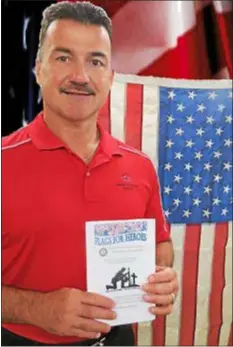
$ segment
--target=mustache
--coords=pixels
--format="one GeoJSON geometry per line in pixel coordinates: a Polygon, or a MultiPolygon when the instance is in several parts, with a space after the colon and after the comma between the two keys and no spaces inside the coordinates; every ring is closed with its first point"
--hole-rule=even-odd
{"type": "Polygon", "coordinates": [[[93,94],[93,95],[95,94],[92,88],[86,84],[81,84],[73,82],[71,84],[65,87],[60,87],[59,90],[62,93],[76,93],[74,92],[80,93],[93,94]]]}

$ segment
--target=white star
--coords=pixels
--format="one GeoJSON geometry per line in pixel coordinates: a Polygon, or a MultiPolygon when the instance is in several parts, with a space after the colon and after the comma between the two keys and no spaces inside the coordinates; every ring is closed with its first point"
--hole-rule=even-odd
{"type": "Polygon", "coordinates": [[[194,182],[200,183],[200,182],[202,178],[199,174],[195,176],[194,177],[194,182]]]}
{"type": "Polygon", "coordinates": [[[198,128],[200,129],[197,129],[196,134],[197,135],[202,136],[205,132],[202,128],[198,128]]]}
{"type": "Polygon", "coordinates": [[[214,99],[216,98],[217,94],[216,95],[215,91],[207,93],[209,94],[208,100],[209,99],[215,100],[214,99]]]}
{"type": "Polygon", "coordinates": [[[228,96],[228,98],[232,98],[233,96],[233,95],[232,91],[229,91],[228,96]]]}
{"type": "Polygon", "coordinates": [[[222,112],[225,108],[225,105],[221,104],[219,105],[218,106],[218,111],[222,112]]]}
{"type": "Polygon", "coordinates": [[[186,147],[188,147],[192,148],[192,147],[195,143],[191,141],[193,140],[187,140],[186,143],[186,147]]]}
{"type": "Polygon", "coordinates": [[[183,217],[189,218],[189,217],[191,214],[192,213],[188,210],[190,209],[186,210],[183,210],[183,217]]]}
{"type": "Polygon", "coordinates": [[[172,165],[170,163],[166,163],[165,166],[165,170],[170,171],[172,167],[172,165]]]}
{"type": "Polygon", "coordinates": [[[180,201],[178,197],[177,199],[173,199],[173,205],[176,205],[178,207],[181,203],[181,199],[180,201]]]}
{"type": "Polygon", "coordinates": [[[210,124],[213,124],[214,122],[214,118],[212,116],[208,116],[206,117],[207,121],[206,122],[210,124]]]}
{"type": "Polygon", "coordinates": [[[212,140],[207,140],[206,143],[205,147],[207,147],[211,148],[213,145],[214,144],[212,140]]]}
{"type": "Polygon", "coordinates": [[[229,185],[223,187],[224,191],[224,193],[227,193],[228,194],[231,188],[230,189],[229,185]]]}
{"type": "Polygon", "coordinates": [[[184,155],[180,152],[176,152],[175,155],[175,159],[177,159],[181,160],[181,159],[183,156],[184,155]]]}
{"type": "Polygon", "coordinates": [[[232,143],[232,141],[229,137],[228,139],[224,139],[224,146],[231,147],[232,143]]]}
{"type": "Polygon", "coordinates": [[[211,186],[206,186],[208,187],[204,187],[204,193],[205,193],[209,195],[212,190],[210,187],[211,186]]]}
{"type": "Polygon", "coordinates": [[[209,218],[209,217],[211,213],[208,208],[207,210],[203,210],[203,217],[205,217],[209,218]]]}
{"type": "Polygon", "coordinates": [[[174,182],[179,183],[180,183],[181,179],[182,181],[182,176],[181,178],[180,174],[176,175],[174,177],[174,182]]]}
{"type": "Polygon", "coordinates": [[[211,171],[209,170],[213,167],[212,166],[209,162],[207,163],[205,163],[204,166],[204,170],[211,171]]]}
{"type": "Polygon", "coordinates": [[[186,122],[192,124],[194,122],[194,118],[192,116],[192,115],[185,118],[187,119],[186,122]]]}
{"type": "Polygon", "coordinates": [[[222,155],[223,154],[219,151],[215,151],[214,154],[214,158],[215,158],[219,159],[222,155]]]}
{"type": "Polygon", "coordinates": [[[226,208],[225,208],[223,209],[222,210],[221,215],[227,216],[225,215],[228,213],[228,209],[226,208]]]}
{"type": "Polygon", "coordinates": [[[169,195],[172,190],[170,187],[171,186],[166,186],[168,187],[164,187],[164,193],[169,195]]]}
{"type": "Polygon", "coordinates": [[[177,104],[177,111],[181,111],[181,112],[185,109],[185,105],[184,107],[183,103],[179,104],[177,104]]]}
{"type": "Polygon", "coordinates": [[[229,171],[230,171],[231,167],[232,169],[232,164],[231,166],[230,162],[225,162],[224,164],[223,162],[224,168],[222,169],[229,171]]]}
{"type": "Polygon", "coordinates": [[[231,115],[229,115],[225,117],[225,122],[227,123],[231,123],[233,119],[231,115]]]}
{"type": "Polygon", "coordinates": [[[203,155],[200,151],[198,152],[196,152],[195,155],[195,159],[201,160],[201,159],[203,155]]]}
{"type": "Polygon", "coordinates": [[[191,98],[193,100],[197,94],[194,93],[196,92],[192,91],[187,93],[189,94],[188,98],[191,98]]]}
{"type": "Polygon", "coordinates": [[[198,199],[200,198],[197,198],[193,199],[193,205],[200,207],[199,206],[199,205],[201,202],[202,201],[198,199]]]}
{"type": "Polygon", "coordinates": [[[168,98],[173,100],[176,95],[173,90],[171,91],[170,92],[169,90],[168,95],[169,93],[168,98]]]}
{"type": "Polygon", "coordinates": [[[216,129],[216,135],[221,135],[223,131],[221,128],[222,127],[216,129]]]}
{"type": "Polygon", "coordinates": [[[168,123],[172,124],[175,119],[175,117],[174,119],[172,113],[171,115],[167,116],[167,123],[168,123]]]}
{"type": "Polygon", "coordinates": [[[222,176],[221,176],[217,174],[218,175],[214,175],[214,182],[218,182],[219,183],[222,178],[222,176]]]}
{"type": "Polygon", "coordinates": [[[166,217],[170,217],[168,216],[172,213],[168,210],[165,210],[164,213],[166,217]]]}
{"type": "Polygon", "coordinates": [[[186,186],[188,187],[184,187],[184,193],[188,195],[191,193],[192,189],[191,190],[190,186],[186,186]]]}
{"type": "Polygon", "coordinates": [[[193,166],[189,163],[188,163],[186,164],[185,165],[185,170],[190,171],[192,167],[193,166]]]}
{"type": "Polygon", "coordinates": [[[199,112],[199,111],[203,113],[203,111],[207,108],[203,105],[205,104],[198,104],[197,107],[197,112],[199,112]]]}
{"type": "Polygon", "coordinates": [[[222,201],[218,199],[218,196],[217,198],[213,198],[212,201],[213,201],[213,205],[217,205],[218,206],[221,202],[222,201]]]}
{"type": "Polygon", "coordinates": [[[166,143],[166,147],[171,148],[174,144],[175,143],[171,141],[173,140],[167,140],[166,143]]]}
{"type": "Polygon", "coordinates": [[[177,128],[176,131],[176,135],[178,135],[182,136],[182,135],[184,132],[185,131],[181,128],[177,128]]]}

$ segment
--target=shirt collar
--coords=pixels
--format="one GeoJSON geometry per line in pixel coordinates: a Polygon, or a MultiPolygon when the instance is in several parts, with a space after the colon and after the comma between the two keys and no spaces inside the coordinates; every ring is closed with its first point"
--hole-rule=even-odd
{"type": "MultiPolygon", "coordinates": [[[[42,150],[53,150],[61,148],[68,148],[48,127],[44,121],[43,112],[40,112],[35,118],[28,126],[29,135],[33,143],[37,149],[42,150]]],[[[118,155],[122,156],[122,152],[120,151],[119,144],[118,140],[114,138],[106,131],[104,129],[100,122],[98,120],[97,125],[100,132],[100,136],[101,138],[98,151],[103,153],[110,157],[114,155],[118,155]]]]}

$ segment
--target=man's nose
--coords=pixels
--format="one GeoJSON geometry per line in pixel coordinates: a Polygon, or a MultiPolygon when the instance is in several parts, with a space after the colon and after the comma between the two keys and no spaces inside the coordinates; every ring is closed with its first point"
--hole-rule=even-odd
{"type": "Polygon", "coordinates": [[[84,64],[80,63],[76,63],[74,68],[71,74],[71,80],[77,83],[87,83],[91,80],[90,79],[84,64]]]}

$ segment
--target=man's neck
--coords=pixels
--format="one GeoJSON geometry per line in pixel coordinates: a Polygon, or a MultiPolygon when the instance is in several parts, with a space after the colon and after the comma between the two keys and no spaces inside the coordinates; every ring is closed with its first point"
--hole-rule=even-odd
{"type": "Polygon", "coordinates": [[[99,140],[99,134],[97,126],[96,116],[91,117],[87,119],[78,121],[70,121],[62,117],[57,116],[53,115],[48,115],[48,113],[44,112],[44,120],[49,129],[64,143],[65,143],[70,150],[84,160],[97,148],[99,140]]]}

